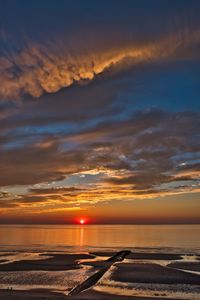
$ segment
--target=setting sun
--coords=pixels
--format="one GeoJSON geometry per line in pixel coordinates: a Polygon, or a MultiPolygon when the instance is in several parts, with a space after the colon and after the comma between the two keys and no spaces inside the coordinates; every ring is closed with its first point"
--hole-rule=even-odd
{"type": "Polygon", "coordinates": [[[84,219],[80,219],[79,223],[83,225],[84,223],[85,225],[85,220],[84,219]]]}

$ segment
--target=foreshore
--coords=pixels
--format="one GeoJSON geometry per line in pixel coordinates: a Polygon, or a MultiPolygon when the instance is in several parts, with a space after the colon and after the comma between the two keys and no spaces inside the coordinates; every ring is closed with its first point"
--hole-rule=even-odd
{"type": "Polygon", "coordinates": [[[110,262],[108,258],[116,254],[114,251],[110,252],[98,251],[100,252],[76,253],[40,253],[36,259],[13,260],[10,262],[5,263],[7,257],[5,253],[1,258],[4,262],[0,263],[0,284],[4,286],[0,291],[0,299],[5,300],[49,300],[53,299],[58,300],[70,299],[91,300],[127,300],[131,299],[140,300],[187,299],[185,296],[192,291],[196,293],[200,292],[200,274],[192,272],[199,269],[199,256],[197,256],[195,261],[187,261],[188,257],[192,260],[192,257],[186,255],[187,259],[184,261],[185,254],[152,253],[132,252],[128,254],[123,262],[114,262],[107,275],[106,281],[99,282],[95,282],[87,289],[75,296],[68,295],[71,290],[79,284],[103,268],[107,267],[110,262]],[[135,295],[133,292],[131,295],[131,284],[153,284],[166,286],[166,291],[156,290],[148,294],[148,292],[135,295]],[[183,286],[186,292],[183,297],[170,294],[170,285],[175,286],[183,286]],[[115,293],[111,287],[113,282],[125,287],[129,283],[128,293],[121,294],[115,293]],[[46,276],[45,279],[52,288],[36,288],[35,286],[44,284],[40,280],[40,274],[42,279],[46,276]],[[55,289],[55,286],[60,284],[60,279],[62,275],[68,284],[62,283],[62,289],[55,289]],[[31,286],[31,282],[34,282],[34,288],[26,288],[25,286],[31,286]],[[82,274],[81,277],[76,276],[77,271],[82,274]],[[99,288],[96,289],[96,283],[99,288]]]}
{"type": "MultiPolygon", "coordinates": [[[[162,300],[167,299],[163,297],[148,297],[128,296],[116,295],[90,290],[83,292],[79,295],[75,296],[69,296],[58,293],[45,291],[37,290],[31,290],[27,291],[15,290],[10,291],[6,290],[0,290],[0,299],[5,300],[53,300],[51,299],[60,300],[67,300],[65,299],[73,300],[77,299],[78,300],[132,300],[162,300]]],[[[167,298],[169,300],[176,300],[178,299],[172,298],[167,298]]]]}

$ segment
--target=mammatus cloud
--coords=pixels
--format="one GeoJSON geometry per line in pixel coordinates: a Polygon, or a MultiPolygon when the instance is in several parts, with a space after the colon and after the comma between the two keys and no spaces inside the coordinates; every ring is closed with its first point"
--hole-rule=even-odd
{"type": "Polygon", "coordinates": [[[0,98],[5,100],[8,99],[20,99],[23,95],[28,94],[35,98],[39,97],[44,93],[54,93],[65,87],[69,86],[76,82],[80,83],[84,81],[89,81],[108,70],[118,66],[118,69],[124,68],[123,63],[127,66],[135,66],[140,63],[155,62],[165,59],[172,59],[177,56],[181,58],[190,58],[199,54],[195,51],[200,42],[200,34],[199,30],[184,30],[179,33],[175,33],[167,35],[157,40],[141,44],[132,42],[114,49],[110,48],[106,50],[96,49],[86,51],[82,53],[74,53],[62,44],[62,49],[56,49],[55,45],[56,41],[47,45],[30,41],[26,46],[16,53],[7,51],[0,58],[0,79],[1,83],[0,90],[0,98]]]}

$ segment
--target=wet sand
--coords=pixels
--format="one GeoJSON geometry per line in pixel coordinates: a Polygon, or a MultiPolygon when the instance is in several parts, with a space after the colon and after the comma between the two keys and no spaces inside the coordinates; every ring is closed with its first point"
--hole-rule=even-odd
{"type": "Polygon", "coordinates": [[[79,263],[80,258],[81,259],[86,259],[90,258],[91,260],[95,256],[88,254],[46,254],[47,258],[44,258],[45,255],[41,256],[41,260],[23,260],[0,265],[0,271],[32,271],[37,271],[35,270],[44,271],[56,271],[71,270],[76,269],[82,267],[79,263]],[[50,258],[48,257],[51,256],[50,258]]]}
{"type": "MultiPolygon", "coordinates": [[[[132,259],[146,259],[151,260],[149,259],[158,260],[177,260],[181,259],[181,255],[183,254],[175,254],[157,253],[149,253],[135,252],[130,254],[125,258],[132,259]]],[[[96,257],[97,256],[109,257],[115,254],[117,252],[91,252],[92,255],[93,253],[96,257]]]]}
{"type": "Polygon", "coordinates": [[[168,263],[168,267],[176,268],[179,269],[183,269],[187,270],[200,272],[200,262],[174,262],[169,264],[168,263]]]}
{"type": "MultiPolygon", "coordinates": [[[[181,254],[175,254],[155,253],[139,253],[135,252],[137,253],[131,253],[126,256],[126,259],[137,260],[180,260],[182,259],[181,254]]],[[[96,255],[95,256],[104,258],[105,259],[93,260],[84,262],[81,264],[91,266],[97,268],[105,267],[109,266],[109,261],[106,259],[116,254],[118,252],[91,252],[92,255],[96,255]]]]}
{"type": "Polygon", "coordinates": [[[118,281],[124,282],[139,283],[155,283],[164,284],[185,284],[200,285],[200,276],[193,274],[188,273],[178,270],[166,267],[161,266],[156,264],[144,263],[135,263],[137,264],[129,263],[121,263],[116,265],[115,269],[111,275],[111,279],[118,281]]]}
{"type": "MultiPolygon", "coordinates": [[[[92,290],[89,290],[84,292],[77,296],[71,296],[63,295],[58,293],[41,290],[19,291],[14,291],[0,290],[0,299],[5,300],[49,300],[53,299],[58,300],[64,300],[68,299],[73,300],[79,299],[77,300],[132,300],[162,300],[166,299],[166,298],[154,297],[147,297],[129,296],[125,296],[109,294],[92,290]]],[[[168,300],[177,300],[174,298],[167,298],[168,300]]]]}
{"type": "Polygon", "coordinates": [[[3,263],[7,261],[8,260],[1,260],[0,258],[0,263],[3,263]]]}
{"type": "MultiPolygon", "coordinates": [[[[171,285],[184,284],[198,286],[200,285],[200,276],[191,273],[176,269],[186,269],[186,264],[191,271],[195,268],[199,268],[200,262],[187,262],[181,261],[175,262],[171,262],[167,267],[154,263],[155,260],[180,260],[182,256],[178,254],[152,253],[130,253],[126,258],[131,259],[135,259],[136,263],[128,262],[121,262],[115,263],[109,275],[109,279],[123,283],[151,283],[171,285]],[[153,260],[152,263],[147,262],[145,263],[145,260],[153,260]],[[137,261],[139,259],[144,261],[143,263],[137,261]]],[[[103,267],[107,267],[111,262],[106,259],[116,253],[114,252],[93,252],[89,253],[75,253],[71,254],[51,253],[41,254],[41,260],[25,260],[17,261],[0,265],[0,272],[33,271],[64,271],[77,269],[81,268],[85,265],[89,265],[93,267],[92,272],[95,272],[103,267]],[[101,259],[97,256],[102,256],[102,261],[101,259]]],[[[66,296],[62,292],[58,293],[52,292],[48,289],[14,290],[0,290],[0,299],[5,300],[49,300],[53,299],[58,300],[70,299],[89,300],[89,299],[96,300],[127,300],[131,299],[140,300],[154,300],[167,299],[160,297],[152,297],[126,296],[111,294],[102,291],[98,291],[91,288],[75,296],[68,296],[69,289],[66,285],[66,296]]],[[[175,300],[175,298],[166,298],[171,299],[175,300]]]]}
{"type": "Polygon", "coordinates": [[[0,253],[0,257],[7,256],[11,256],[16,254],[12,252],[7,252],[5,253],[0,253]]]}

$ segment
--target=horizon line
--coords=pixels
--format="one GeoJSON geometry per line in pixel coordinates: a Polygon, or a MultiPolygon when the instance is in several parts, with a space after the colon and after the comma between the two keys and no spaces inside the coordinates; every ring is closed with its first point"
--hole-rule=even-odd
{"type": "Polygon", "coordinates": [[[182,222],[174,223],[166,223],[168,222],[162,223],[101,223],[93,222],[85,224],[73,223],[74,222],[68,223],[27,223],[29,222],[23,223],[12,223],[8,222],[10,223],[0,223],[0,227],[2,225],[71,225],[84,226],[101,225],[200,225],[200,222],[194,222],[186,223],[182,222]]]}

